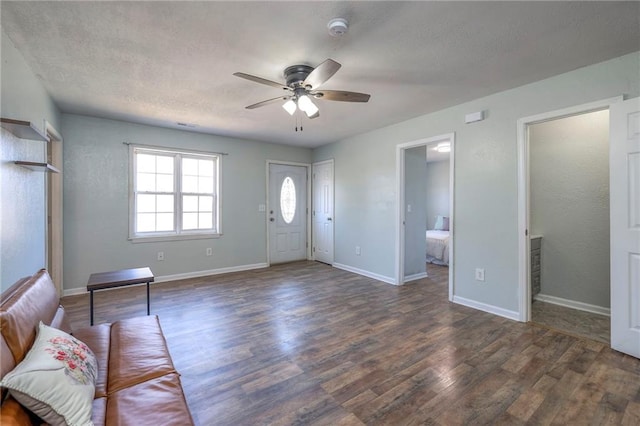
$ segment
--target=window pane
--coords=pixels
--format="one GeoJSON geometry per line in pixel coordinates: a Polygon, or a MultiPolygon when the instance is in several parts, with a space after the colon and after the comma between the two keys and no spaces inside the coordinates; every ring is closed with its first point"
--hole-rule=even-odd
{"type": "Polygon", "coordinates": [[[198,161],[197,159],[187,158],[183,158],[182,163],[183,176],[184,175],[198,175],[198,161]]]}
{"type": "Polygon", "coordinates": [[[174,162],[174,158],[166,156],[157,156],[157,164],[156,162],[157,167],[156,172],[166,174],[173,174],[174,162]]]}
{"type": "Polygon", "coordinates": [[[213,210],[213,197],[209,196],[200,196],[199,199],[199,206],[198,210],[201,212],[212,212],[213,210]]]}
{"type": "Polygon", "coordinates": [[[148,191],[152,192],[156,190],[155,181],[155,174],[145,173],[138,173],[136,181],[137,186],[136,191],[148,191]]]}
{"type": "Polygon", "coordinates": [[[197,193],[198,191],[198,178],[194,176],[184,176],[183,174],[182,190],[183,192],[192,193],[197,193]]]}
{"type": "Polygon", "coordinates": [[[173,195],[157,195],[157,212],[166,212],[173,213],[174,209],[174,200],[173,195]]]}
{"type": "Polygon", "coordinates": [[[197,212],[198,210],[198,197],[196,196],[183,196],[183,211],[188,212],[197,212]]]}
{"type": "Polygon", "coordinates": [[[157,223],[156,224],[156,231],[173,231],[174,228],[173,223],[173,213],[158,213],[156,219],[157,223]]]}
{"type": "Polygon", "coordinates": [[[198,160],[198,174],[201,176],[213,176],[213,171],[214,161],[212,160],[198,160]]]}
{"type": "Polygon", "coordinates": [[[155,231],[155,213],[141,213],[137,214],[136,223],[136,232],[151,232],[155,231]]]}
{"type": "Polygon", "coordinates": [[[137,194],[137,204],[136,206],[139,213],[151,212],[155,212],[155,195],[145,194],[137,194]]]}
{"type": "Polygon", "coordinates": [[[213,191],[213,178],[211,177],[201,177],[197,180],[199,181],[198,192],[201,193],[212,193],[213,191]]]}
{"type": "Polygon", "coordinates": [[[173,192],[173,175],[160,174],[158,175],[157,176],[157,191],[160,192],[173,192]]]}
{"type": "Polygon", "coordinates": [[[212,214],[210,213],[199,213],[199,221],[198,226],[199,224],[199,229],[211,229],[212,227],[212,214]]]}
{"type": "Polygon", "coordinates": [[[199,228],[198,227],[198,214],[196,213],[184,213],[183,216],[183,229],[187,230],[191,230],[199,228]]]}
{"type": "Polygon", "coordinates": [[[283,182],[281,187],[280,198],[280,204],[281,212],[283,219],[285,223],[290,224],[293,220],[295,215],[296,209],[296,192],[295,185],[293,181],[290,177],[286,177],[283,182]]]}
{"type": "Polygon", "coordinates": [[[137,154],[136,157],[137,162],[136,167],[137,172],[155,173],[156,169],[155,155],[141,154],[137,154]]]}

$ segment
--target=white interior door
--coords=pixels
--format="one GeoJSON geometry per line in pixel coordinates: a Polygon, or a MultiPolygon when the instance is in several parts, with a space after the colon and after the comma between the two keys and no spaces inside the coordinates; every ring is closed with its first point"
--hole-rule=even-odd
{"type": "Polygon", "coordinates": [[[313,181],[312,185],[313,197],[313,246],[314,260],[332,265],[334,258],[334,197],[333,193],[334,189],[334,181],[333,177],[334,167],[333,161],[320,162],[313,165],[313,181]]]}
{"type": "Polygon", "coordinates": [[[611,347],[640,359],[640,97],[626,101],[611,105],[610,112],[610,198],[611,248],[611,347]]]}
{"type": "Polygon", "coordinates": [[[277,164],[270,164],[269,169],[269,251],[271,264],[287,262],[306,259],[307,245],[307,168],[303,166],[297,166],[277,164]]]}

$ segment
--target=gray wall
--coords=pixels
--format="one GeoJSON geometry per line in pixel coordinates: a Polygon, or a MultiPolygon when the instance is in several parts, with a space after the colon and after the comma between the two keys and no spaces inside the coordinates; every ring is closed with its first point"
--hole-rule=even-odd
{"type": "Polygon", "coordinates": [[[609,262],[609,111],[601,111],[530,126],[530,219],[531,233],[543,235],[542,245],[541,294],[548,295],[608,308],[610,304],[609,262]]]}
{"type": "Polygon", "coordinates": [[[425,236],[427,215],[425,202],[427,191],[427,177],[426,146],[420,146],[405,150],[405,260],[404,271],[406,277],[426,272],[425,256],[426,252],[426,241],[425,236]],[[411,212],[407,211],[410,204],[411,212]]]}
{"type": "Polygon", "coordinates": [[[265,213],[258,211],[258,205],[266,203],[266,160],[281,160],[311,163],[311,151],[307,149],[181,131],[76,115],[64,114],[62,129],[65,136],[64,149],[64,287],[66,294],[83,289],[90,273],[139,266],[150,266],[157,277],[266,263],[266,230],[265,213]],[[129,152],[123,141],[132,143],[230,153],[222,157],[221,172],[222,237],[215,239],[135,243],[128,242],[128,224],[129,152]],[[157,251],[164,251],[165,261],[157,261],[157,251]],[[207,246],[213,248],[213,256],[205,256],[207,246]]]}
{"type": "Polygon", "coordinates": [[[518,257],[516,124],[519,118],[623,94],[633,97],[640,95],[640,57],[638,52],[469,102],[343,140],[314,150],[314,162],[335,157],[336,211],[336,262],[393,279],[395,275],[396,192],[396,145],[429,137],[455,132],[455,236],[454,297],[496,307],[516,316],[518,309],[518,257]],[[465,125],[464,114],[485,110],[488,117],[484,121],[465,125]],[[481,284],[474,280],[474,269],[485,268],[486,281],[481,284]],[[354,256],[352,248],[356,245],[362,246],[362,256],[354,256]]]}
{"type": "MultiPolygon", "coordinates": [[[[31,171],[13,164],[15,160],[43,162],[46,157],[46,142],[19,139],[4,129],[0,129],[0,235],[0,286],[3,291],[21,277],[31,275],[41,268],[45,267],[46,232],[45,177],[44,173],[31,171]]],[[[42,131],[46,120],[59,130],[59,112],[40,82],[27,65],[3,30],[0,34],[2,53],[0,75],[0,113],[2,117],[30,121],[42,131]]]]}
{"type": "Polygon", "coordinates": [[[427,163],[427,171],[426,180],[427,184],[426,201],[427,223],[428,229],[434,229],[435,222],[438,215],[446,216],[450,216],[450,162],[447,160],[443,161],[431,162],[427,163]]]}

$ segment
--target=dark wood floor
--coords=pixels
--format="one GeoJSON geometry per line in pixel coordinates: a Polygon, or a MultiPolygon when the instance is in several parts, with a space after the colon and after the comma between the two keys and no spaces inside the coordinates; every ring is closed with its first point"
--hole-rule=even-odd
{"type": "MultiPolygon", "coordinates": [[[[611,424],[640,425],[640,360],[609,350],[604,344],[509,320],[447,302],[446,268],[430,268],[431,278],[396,287],[313,262],[299,262],[266,269],[152,285],[152,313],[159,315],[177,369],[182,373],[183,388],[197,425],[282,425],[305,424],[340,425],[381,424],[397,425],[516,424],[611,424]]],[[[96,292],[96,323],[145,314],[145,286],[96,292]]],[[[88,325],[88,295],[63,298],[75,328],[88,325]]]]}

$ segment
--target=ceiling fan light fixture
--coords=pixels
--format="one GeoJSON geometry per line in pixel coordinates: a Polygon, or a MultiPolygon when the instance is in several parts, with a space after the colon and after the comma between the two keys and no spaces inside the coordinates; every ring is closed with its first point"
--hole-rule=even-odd
{"type": "Polygon", "coordinates": [[[318,112],[318,108],[311,100],[308,95],[303,95],[298,98],[298,106],[301,110],[305,112],[308,117],[310,117],[314,115],[318,112]]]}
{"type": "Polygon", "coordinates": [[[293,99],[290,99],[281,106],[291,115],[293,115],[295,112],[297,108],[296,104],[293,99]]]}

